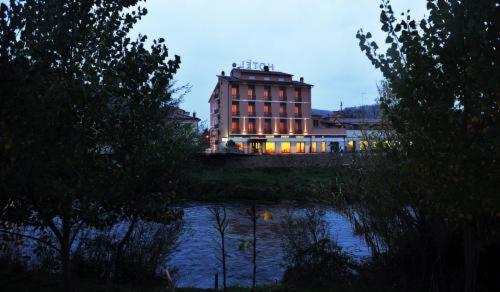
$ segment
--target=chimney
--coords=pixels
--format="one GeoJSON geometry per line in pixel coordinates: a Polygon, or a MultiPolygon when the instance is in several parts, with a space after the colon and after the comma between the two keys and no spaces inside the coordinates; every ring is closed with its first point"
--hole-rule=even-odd
{"type": "Polygon", "coordinates": [[[304,78],[302,77],[300,77],[300,82],[303,83],[304,82],[304,78]]]}
{"type": "Polygon", "coordinates": [[[196,112],[193,112],[192,116],[194,117],[192,118],[196,118],[196,112]]]}
{"type": "Polygon", "coordinates": [[[223,70],[221,73],[222,76],[225,76],[225,72],[223,70]]]}
{"type": "Polygon", "coordinates": [[[269,66],[267,65],[264,66],[264,71],[267,72],[269,72],[269,66]]]}

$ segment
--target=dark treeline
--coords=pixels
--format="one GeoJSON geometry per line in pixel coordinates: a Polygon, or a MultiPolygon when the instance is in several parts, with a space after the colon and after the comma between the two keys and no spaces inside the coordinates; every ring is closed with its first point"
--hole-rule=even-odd
{"type": "MultiPolygon", "coordinates": [[[[149,233],[178,221],[183,211],[172,208],[172,202],[180,188],[192,154],[196,150],[195,131],[171,119],[178,101],[173,95],[176,91],[173,78],[180,65],[179,55],[170,59],[163,39],[153,40],[146,46],[146,35],[131,39],[129,33],[133,27],[147,12],[137,1],[73,1],[25,0],[0,4],[0,231],[4,235],[3,239],[28,239],[56,252],[56,270],[63,273],[65,291],[72,291],[72,274],[76,260],[81,267],[87,265],[81,261],[97,259],[92,252],[103,252],[105,262],[96,263],[91,270],[100,271],[97,266],[106,262],[106,269],[100,276],[121,281],[132,274],[124,271],[132,258],[139,260],[141,249],[149,251],[147,236],[161,240],[161,236],[149,233]],[[118,224],[122,232],[114,233],[115,237],[103,236],[118,224]],[[89,229],[95,233],[90,242],[82,235],[89,229]],[[144,235],[144,224],[154,224],[160,227],[149,227],[144,235]],[[131,245],[141,243],[136,251],[131,251],[131,245]]],[[[155,270],[156,263],[144,263],[145,268],[155,270]]],[[[158,250],[157,260],[164,258],[158,250]]],[[[139,261],[131,261],[135,265],[141,265],[139,261]]]]}
{"type": "Polygon", "coordinates": [[[336,191],[346,201],[344,212],[350,216],[358,233],[364,235],[373,251],[373,259],[365,272],[373,281],[397,291],[496,291],[500,289],[498,274],[500,231],[500,121],[498,52],[498,13],[500,3],[496,1],[452,1],[428,0],[428,18],[417,22],[407,12],[398,17],[388,1],[382,1],[380,19],[386,38],[383,52],[372,39],[372,33],[360,31],[357,36],[362,50],[370,60],[383,74],[386,80],[380,88],[380,104],[392,128],[380,144],[379,154],[367,157],[363,164],[353,166],[340,184],[341,190],[336,191]]]}

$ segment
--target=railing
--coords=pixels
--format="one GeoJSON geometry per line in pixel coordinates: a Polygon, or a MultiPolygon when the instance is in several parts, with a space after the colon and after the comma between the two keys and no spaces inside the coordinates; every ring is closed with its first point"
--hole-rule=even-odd
{"type": "Polygon", "coordinates": [[[232,115],[235,116],[239,116],[240,115],[240,111],[239,111],[234,112],[233,110],[232,115]]]}
{"type": "Polygon", "coordinates": [[[235,95],[232,95],[232,99],[240,99],[240,94],[239,93],[235,95]]]}

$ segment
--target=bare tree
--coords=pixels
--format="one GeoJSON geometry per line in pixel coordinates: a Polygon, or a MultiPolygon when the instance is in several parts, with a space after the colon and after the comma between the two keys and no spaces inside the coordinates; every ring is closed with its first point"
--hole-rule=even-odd
{"type": "Polygon", "coordinates": [[[223,282],[223,290],[227,292],[226,277],[227,273],[226,272],[226,259],[225,238],[225,234],[228,227],[229,222],[227,218],[226,208],[223,206],[213,206],[208,208],[213,216],[215,220],[215,227],[219,234],[220,238],[220,246],[221,256],[220,260],[222,264],[223,282]]]}

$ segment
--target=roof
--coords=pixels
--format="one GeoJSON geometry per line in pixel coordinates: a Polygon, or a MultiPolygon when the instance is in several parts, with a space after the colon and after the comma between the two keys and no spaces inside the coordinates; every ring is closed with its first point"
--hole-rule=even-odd
{"type": "Polygon", "coordinates": [[[239,70],[242,73],[258,74],[269,75],[277,75],[294,76],[291,74],[278,71],[266,71],[260,70],[244,69],[238,68],[235,70],[239,70]]]}
{"type": "MultiPolygon", "coordinates": [[[[279,83],[287,85],[302,86],[312,86],[314,85],[310,84],[293,80],[291,82],[289,81],[285,81],[265,80],[258,80],[242,79],[231,76],[223,75],[217,75],[217,77],[224,79],[230,82],[243,82],[253,84],[274,84],[279,83]]],[[[258,71],[261,72],[263,71],[258,71]]]]}
{"type": "Polygon", "coordinates": [[[331,115],[332,111],[317,109],[311,109],[311,115],[321,116],[322,117],[326,117],[330,115],[331,115]]]}

